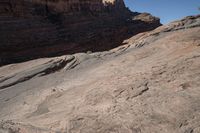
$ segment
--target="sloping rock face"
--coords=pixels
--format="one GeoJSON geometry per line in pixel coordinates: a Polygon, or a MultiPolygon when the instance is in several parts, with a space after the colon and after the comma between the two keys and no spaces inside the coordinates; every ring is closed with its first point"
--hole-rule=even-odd
{"type": "Polygon", "coordinates": [[[0,0],[0,38],[1,42],[0,47],[0,65],[1,65],[28,60],[36,58],[53,56],[57,55],[70,54],[78,52],[99,51],[107,50],[115,47],[121,45],[123,40],[136,34],[145,31],[151,30],[161,25],[160,24],[159,19],[147,14],[146,18],[152,18],[150,19],[134,19],[140,13],[133,13],[126,9],[123,0],[88,0],[86,1],[78,0],[10,0],[0,0]]]}
{"type": "Polygon", "coordinates": [[[108,51],[91,53],[80,53],[49,58],[38,59],[20,63],[0,67],[0,132],[4,133],[8,132],[15,133],[199,133],[200,131],[200,75],[200,16],[190,16],[182,20],[174,22],[168,25],[162,26],[152,31],[139,34],[124,41],[125,45],[116,48],[108,51]]]}

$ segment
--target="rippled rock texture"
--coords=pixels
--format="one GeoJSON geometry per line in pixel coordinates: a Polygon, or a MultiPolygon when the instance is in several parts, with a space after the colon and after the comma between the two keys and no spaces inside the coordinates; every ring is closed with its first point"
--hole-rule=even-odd
{"type": "Polygon", "coordinates": [[[138,34],[124,41],[124,45],[108,51],[90,53],[79,53],[48,58],[37,59],[21,63],[12,64],[0,67],[0,133],[75,133],[200,133],[200,47],[200,16],[191,16],[158,28],[152,31],[138,34]]]}

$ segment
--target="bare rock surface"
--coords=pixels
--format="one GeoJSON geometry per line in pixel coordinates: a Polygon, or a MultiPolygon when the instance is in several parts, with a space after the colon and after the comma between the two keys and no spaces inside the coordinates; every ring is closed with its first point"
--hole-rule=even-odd
{"type": "Polygon", "coordinates": [[[122,133],[200,133],[200,32],[200,21],[199,16],[193,16],[158,28],[154,31],[142,33],[124,41],[124,45],[108,51],[91,53],[80,53],[58,57],[37,59],[21,63],[7,65],[0,67],[0,132],[4,133],[8,132],[21,133],[122,133]]]}

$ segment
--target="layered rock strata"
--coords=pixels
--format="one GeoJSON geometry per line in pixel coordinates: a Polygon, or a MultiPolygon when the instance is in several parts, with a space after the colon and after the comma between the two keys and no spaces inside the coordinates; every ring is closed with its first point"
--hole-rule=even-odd
{"type": "Polygon", "coordinates": [[[103,51],[121,45],[123,40],[135,34],[145,31],[152,30],[160,25],[159,19],[154,17],[149,14],[145,17],[152,19],[133,19],[141,14],[130,12],[125,6],[123,0],[88,0],[84,1],[78,0],[20,0],[17,1],[13,0],[4,0],[0,2],[0,38],[1,42],[0,47],[0,65],[23,61],[42,57],[46,57],[65,54],[69,54],[78,52],[97,51],[103,51]]]}
{"type": "Polygon", "coordinates": [[[79,53],[71,55],[66,55],[58,57],[37,59],[21,63],[12,64],[0,67],[0,133],[199,133],[200,131],[200,75],[200,16],[191,16],[179,21],[158,28],[152,31],[138,34],[125,41],[125,45],[116,48],[108,51],[91,53],[79,53]]]}

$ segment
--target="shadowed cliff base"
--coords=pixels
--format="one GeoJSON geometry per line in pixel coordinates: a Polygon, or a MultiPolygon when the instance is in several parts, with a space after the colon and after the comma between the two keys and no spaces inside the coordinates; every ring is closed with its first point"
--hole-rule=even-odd
{"type": "Polygon", "coordinates": [[[98,0],[96,1],[74,3],[69,1],[68,2],[60,0],[56,2],[42,1],[23,1],[25,0],[15,1],[11,1],[7,2],[7,1],[0,2],[0,38],[1,42],[0,47],[0,65],[2,65],[24,61],[38,58],[55,56],[80,52],[92,51],[92,52],[108,50],[123,44],[122,41],[141,32],[152,30],[161,25],[159,19],[148,14],[133,13],[126,8],[122,0],[117,2],[114,0],[110,2],[109,0],[105,1],[98,0]]]}

